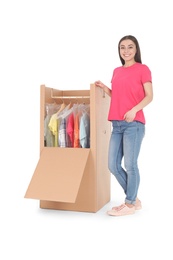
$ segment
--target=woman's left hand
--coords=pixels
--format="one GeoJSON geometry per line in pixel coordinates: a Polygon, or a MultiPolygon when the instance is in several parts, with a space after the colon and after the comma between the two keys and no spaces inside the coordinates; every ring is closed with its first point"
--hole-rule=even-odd
{"type": "Polygon", "coordinates": [[[132,122],[134,119],[136,115],[136,111],[135,113],[134,109],[130,109],[132,110],[127,111],[124,116],[124,120],[127,122],[132,122]]]}

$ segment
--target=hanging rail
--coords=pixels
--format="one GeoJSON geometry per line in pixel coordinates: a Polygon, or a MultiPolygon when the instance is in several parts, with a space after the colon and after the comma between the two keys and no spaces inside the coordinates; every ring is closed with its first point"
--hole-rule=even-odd
{"type": "Polygon", "coordinates": [[[73,96],[75,95],[71,96],[68,96],[70,95],[66,96],[62,95],[63,96],[54,96],[53,91],[53,89],[51,89],[51,98],[58,99],[70,99],[68,98],[73,99],[71,98],[75,99],[82,98],[80,99],[89,98],[91,97],[88,95],[78,95],[80,96],[77,95],[73,96]]]}
{"type": "MultiPolygon", "coordinates": [[[[76,99],[80,98],[83,99],[87,98],[87,99],[91,97],[88,95],[78,95],[68,96],[70,95],[66,96],[63,95],[59,96],[54,96],[53,91],[53,87],[51,90],[51,98],[58,99],[70,99],[68,98],[72,99],[76,99]]],[[[103,89],[102,97],[105,98],[105,93],[103,89]]]]}

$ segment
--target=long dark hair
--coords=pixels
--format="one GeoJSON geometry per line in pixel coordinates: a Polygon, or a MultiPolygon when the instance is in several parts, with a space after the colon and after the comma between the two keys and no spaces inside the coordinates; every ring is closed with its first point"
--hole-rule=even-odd
{"type": "Polygon", "coordinates": [[[134,58],[136,62],[142,63],[141,56],[141,54],[139,44],[137,40],[134,36],[130,35],[125,35],[127,36],[122,37],[119,42],[118,45],[118,51],[119,55],[122,65],[126,64],[125,63],[124,59],[122,59],[122,57],[120,55],[120,45],[123,40],[129,40],[133,41],[136,47],[136,53],[134,58]]]}

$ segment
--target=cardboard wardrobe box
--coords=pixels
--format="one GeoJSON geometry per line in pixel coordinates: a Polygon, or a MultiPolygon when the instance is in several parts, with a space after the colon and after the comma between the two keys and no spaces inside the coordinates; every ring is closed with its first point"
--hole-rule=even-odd
{"type": "Polygon", "coordinates": [[[40,88],[40,157],[24,197],[32,199],[36,199],[40,201],[40,208],[62,210],[67,210],[89,212],[96,212],[110,201],[110,173],[108,170],[108,150],[111,128],[110,123],[107,119],[110,100],[110,97],[104,94],[103,90],[91,84],[89,90],[58,90],[41,85],[40,88]],[[73,104],[81,102],[86,104],[90,104],[90,148],[76,148],[46,147],[44,141],[44,130],[45,108],[45,104],[55,102],[60,105],[62,101],[68,103],[69,101],[73,104]]]}

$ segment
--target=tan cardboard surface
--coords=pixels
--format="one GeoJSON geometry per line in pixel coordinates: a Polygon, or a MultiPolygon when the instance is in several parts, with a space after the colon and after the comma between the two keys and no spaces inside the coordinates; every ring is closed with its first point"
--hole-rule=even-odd
{"type": "Polygon", "coordinates": [[[107,158],[111,126],[107,120],[108,108],[109,110],[110,97],[105,94],[102,89],[96,88],[94,84],[90,84],[90,90],[61,91],[49,88],[44,85],[41,86],[40,99],[40,158],[25,195],[25,198],[37,199],[40,200],[40,208],[58,209],[84,211],[91,212],[95,212],[105,205],[110,199],[110,173],[107,166],[108,165],[107,158]],[[66,104],[71,103],[83,103],[90,104],[90,148],[71,148],[49,147],[45,147],[44,142],[44,130],[45,108],[45,104],[56,102],[57,104],[61,104],[63,99],[66,104]]]}
{"type": "Polygon", "coordinates": [[[90,149],[76,148],[59,148],[45,147],[41,153],[40,159],[38,163],[32,178],[25,195],[25,198],[30,198],[49,201],[53,201],[68,202],[74,203],[76,199],[79,188],[87,161],[90,149]]]}

